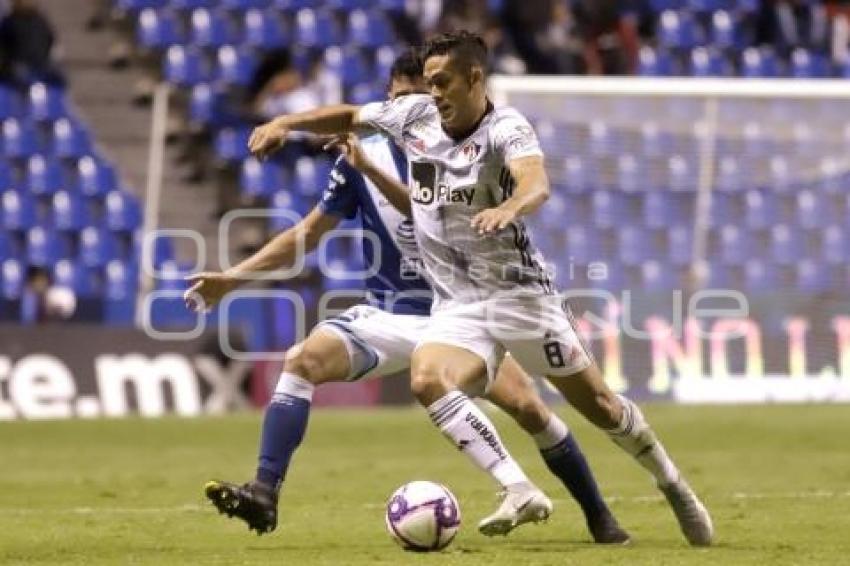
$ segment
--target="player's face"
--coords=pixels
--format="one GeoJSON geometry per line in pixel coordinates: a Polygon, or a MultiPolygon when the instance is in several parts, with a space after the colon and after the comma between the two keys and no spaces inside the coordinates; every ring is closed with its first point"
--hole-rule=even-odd
{"type": "Polygon", "coordinates": [[[481,104],[477,98],[484,98],[483,81],[483,74],[479,68],[463,69],[450,54],[430,56],[425,62],[423,75],[430,93],[438,109],[444,127],[448,130],[463,131],[469,128],[478,120],[481,104]]]}
{"type": "Polygon", "coordinates": [[[427,89],[422,79],[420,78],[413,79],[409,77],[399,76],[392,79],[389,87],[388,98],[392,100],[398,97],[411,94],[422,94],[427,93],[427,89]]]}

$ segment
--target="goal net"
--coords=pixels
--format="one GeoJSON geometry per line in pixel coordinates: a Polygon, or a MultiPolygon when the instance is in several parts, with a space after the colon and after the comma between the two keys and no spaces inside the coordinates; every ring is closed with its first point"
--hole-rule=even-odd
{"type": "Polygon", "coordinates": [[[686,402],[850,401],[850,89],[844,81],[494,77],[489,88],[497,105],[513,105],[533,122],[545,153],[553,196],[530,221],[535,241],[553,265],[560,288],[565,291],[609,381],[616,388],[635,396],[667,397],[686,402]]]}

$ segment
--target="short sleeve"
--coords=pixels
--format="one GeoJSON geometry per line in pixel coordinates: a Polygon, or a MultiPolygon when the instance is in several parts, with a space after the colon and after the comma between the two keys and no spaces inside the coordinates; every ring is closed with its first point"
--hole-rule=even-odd
{"type": "Polygon", "coordinates": [[[535,156],[544,156],[538,140],[534,130],[526,118],[515,110],[508,108],[499,110],[500,114],[492,127],[492,138],[495,150],[503,155],[505,162],[524,157],[535,156]]]}
{"type": "Polygon", "coordinates": [[[398,143],[402,143],[402,138],[405,128],[414,121],[428,112],[433,105],[431,97],[427,95],[415,94],[402,96],[390,101],[369,103],[360,107],[358,117],[359,121],[384,132],[394,139],[398,143]]]}
{"type": "Polygon", "coordinates": [[[355,176],[359,177],[359,173],[351,167],[341,155],[330,172],[328,185],[318,206],[323,213],[350,220],[356,216],[359,206],[359,192],[356,186],[355,176]]]}

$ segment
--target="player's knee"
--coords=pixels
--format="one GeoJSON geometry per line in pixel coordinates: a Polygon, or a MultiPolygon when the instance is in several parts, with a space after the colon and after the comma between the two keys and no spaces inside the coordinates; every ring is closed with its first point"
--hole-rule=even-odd
{"type": "Polygon", "coordinates": [[[622,403],[618,397],[610,391],[601,391],[596,393],[595,400],[597,417],[598,421],[593,423],[605,429],[610,429],[619,425],[622,414],[622,403]]]}
{"type": "Polygon", "coordinates": [[[333,364],[318,352],[308,347],[301,347],[287,355],[284,364],[284,371],[293,373],[310,382],[316,385],[324,382],[337,380],[341,378],[334,375],[333,364]]]}
{"type": "Polygon", "coordinates": [[[422,405],[427,406],[435,402],[448,393],[450,389],[441,377],[440,372],[431,366],[421,366],[411,370],[411,393],[422,405]]]}

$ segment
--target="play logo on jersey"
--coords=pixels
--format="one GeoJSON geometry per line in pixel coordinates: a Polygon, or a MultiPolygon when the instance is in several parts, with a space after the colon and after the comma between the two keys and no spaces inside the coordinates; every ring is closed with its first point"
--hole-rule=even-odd
{"type": "Polygon", "coordinates": [[[452,203],[461,203],[471,206],[475,195],[475,186],[471,186],[453,189],[442,183],[435,187],[437,177],[435,165],[425,162],[411,162],[411,176],[412,180],[411,193],[412,200],[423,205],[429,205],[435,202],[452,203]]]}

